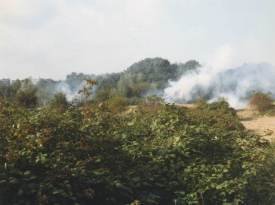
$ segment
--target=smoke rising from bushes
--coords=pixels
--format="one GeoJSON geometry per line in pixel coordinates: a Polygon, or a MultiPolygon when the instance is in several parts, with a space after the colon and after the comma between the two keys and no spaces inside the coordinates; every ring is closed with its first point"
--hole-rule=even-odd
{"type": "Polygon", "coordinates": [[[84,83],[84,81],[78,85],[75,85],[76,88],[73,89],[71,85],[63,81],[60,82],[56,85],[54,93],[63,93],[67,96],[66,97],[69,101],[73,101],[75,99],[79,99],[80,97],[79,90],[83,87],[84,83]]]}
{"type": "Polygon", "coordinates": [[[170,82],[168,87],[164,91],[164,97],[166,101],[171,102],[184,103],[193,102],[199,98],[203,98],[211,101],[215,101],[221,98],[226,99],[232,107],[238,108],[242,108],[247,105],[248,98],[253,92],[258,91],[267,93],[271,93],[274,98],[275,94],[275,67],[269,64],[261,63],[263,64],[245,64],[239,67],[219,70],[206,67],[202,67],[197,70],[184,75],[177,81],[170,82]]]}

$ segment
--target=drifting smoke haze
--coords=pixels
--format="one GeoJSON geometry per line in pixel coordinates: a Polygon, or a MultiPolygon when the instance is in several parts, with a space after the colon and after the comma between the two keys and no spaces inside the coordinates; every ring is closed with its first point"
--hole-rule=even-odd
{"type": "MultiPolygon", "coordinates": [[[[216,101],[222,98],[229,102],[230,105],[235,108],[244,108],[247,104],[251,95],[256,92],[270,93],[275,99],[275,67],[267,63],[255,63],[243,64],[240,66],[235,66],[231,63],[235,53],[229,46],[226,46],[213,55],[214,58],[209,58],[213,64],[212,66],[201,66],[196,60],[191,60],[184,63],[170,63],[168,60],[160,58],[147,58],[132,65],[123,72],[108,74],[97,75],[78,73],[72,73],[63,80],[41,79],[30,79],[33,84],[37,89],[37,94],[43,104],[47,103],[57,93],[64,93],[69,101],[73,102],[79,100],[83,97],[79,92],[85,85],[87,79],[95,79],[97,83],[91,91],[91,98],[98,98],[104,100],[108,99],[112,96],[121,96],[130,100],[143,98],[149,96],[158,96],[163,98],[167,103],[192,103],[197,100],[202,98],[210,102],[216,101]]],[[[17,82],[7,79],[1,79],[0,86],[2,85],[2,96],[9,91],[8,86],[13,86],[17,82]]],[[[23,80],[20,89],[25,89],[31,87],[28,82],[23,80]]]]}
{"type": "Polygon", "coordinates": [[[193,102],[200,98],[208,99],[210,102],[223,98],[227,100],[232,107],[237,108],[242,108],[246,106],[250,95],[254,92],[257,91],[269,93],[275,96],[275,67],[269,64],[261,63],[263,64],[245,64],[239,67],[227,69],[214,69],[210,67],[202,67],[197,70],[182,76],[179,81],[170,82],[169,87],[164,90],[164,99],[169,102],[186,103],[193,102]]]}
{"type": "Polygon", "coordinates": [[[80,99],[81,95],[79,94],[79,90],[83,87],[85,82],[83,80],[82,83],[78,85],[73,86],[76,88],[71,88],[73,87],[69,84],[65,82],[61,82],[57,84],[55,88],[54,93],[64,93],[66,95],[67,99],[67,100],[72,101],[75,99],[80,99]]]}
{"type": "MultiPolygon", "coordinates": [[[[226,68],[228,56],[230,56],[231,51],[224,49],[222,54],[218,54],[218,58],[215,58],[216,65],[212,66],[207,66],[197,67],[196,69],[192,69],[177,77],[178,80],[174,81],[170,80],[166,89],[148,89],[145,96],[150,96],[154,95],[163,97],[166,102],[171,103],[192,103],[200,98],[205,99],[209,102],[219,101],[222,97],[233,107],[239,109],[247,106],[250,96],[255,92],[269,93],[275,98],[275,67],[272,65],[267,63],[253,64],[252,63],[234,67],[226,68]]],[[[78,91],[84,86],[85,82],[84,77],[83,77],[76,81],[68,81],[66,80],[57,82],[51,91],[53,94],[61,92],[65,94],[68,100],[71,101],[82,98],[78,91]]],[[[97,90],[97,86],[93,89],[93,94],[96,94],[97,90]]],[[[120,73],[121,77],[117,79],[123,78],[123,73],[120,73]]],[[[93,76],[93,80],[99,77],[93,76]]],[[[145,66],[145,70],[150,69],[145,66]]],[[[117,81],[116,84],[120,84],[117,81]]]]}

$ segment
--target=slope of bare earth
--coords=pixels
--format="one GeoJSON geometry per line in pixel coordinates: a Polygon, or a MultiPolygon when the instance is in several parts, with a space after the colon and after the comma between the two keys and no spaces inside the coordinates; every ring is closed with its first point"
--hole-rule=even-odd
{"type": "Polygon", "coordinates": [[[269,140],[275,140],[275,116],[270,116],[260,115],[254,110],[248,107],[247,109],[241,110],[238,111],[238,115],[241,121],[246,128],[247,129],[253,131],[258,134],[269,140]]]}

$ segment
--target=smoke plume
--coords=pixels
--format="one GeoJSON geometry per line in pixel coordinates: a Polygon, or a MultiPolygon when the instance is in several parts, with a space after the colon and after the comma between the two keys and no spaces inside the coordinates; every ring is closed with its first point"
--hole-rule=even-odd
{"type": "Polygon", "coordinates": [[[275,67],[269,64],[261,63],[263,64],[245,64],[239,67],[219,70],[206,67],[202,67],[198,70],[184,75],[178,81],[169,83],[169,87],[164,90],[164,97],[167,102],[189,103],[201,98],[211,101],[215,101],[221,98],[226,99],[233,108],[242,108],[247,105],[248,99],[251,94],[256,91],[272,94],[273,98],[275,95],[275,67]]]}
{"type": "Polygon", "coordinates": [[[79,93],[79,90],[83,87],[84,83],[84,80],[82,83],[78,84],[77,84],[73,86],[67,83],[67,82],[62,81],[58,83],[55,88],[55,92],[53,93],[64,93],[69,101],[74,101],[72,100],[79,99],[81,97],[79,93]]]}

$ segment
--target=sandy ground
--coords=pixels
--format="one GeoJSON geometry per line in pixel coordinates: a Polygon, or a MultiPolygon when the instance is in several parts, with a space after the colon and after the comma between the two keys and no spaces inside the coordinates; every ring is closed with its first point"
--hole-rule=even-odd
{"type": "Polygon", "coordinates": [[[248,108],[243,110],[238,111],[238,115],[240,118],[244,126],[249,130],[253,131],[258,134],[269,140],[275,140],[275,116],[264,116],[260,115],[252,109],[248,108]]]}

